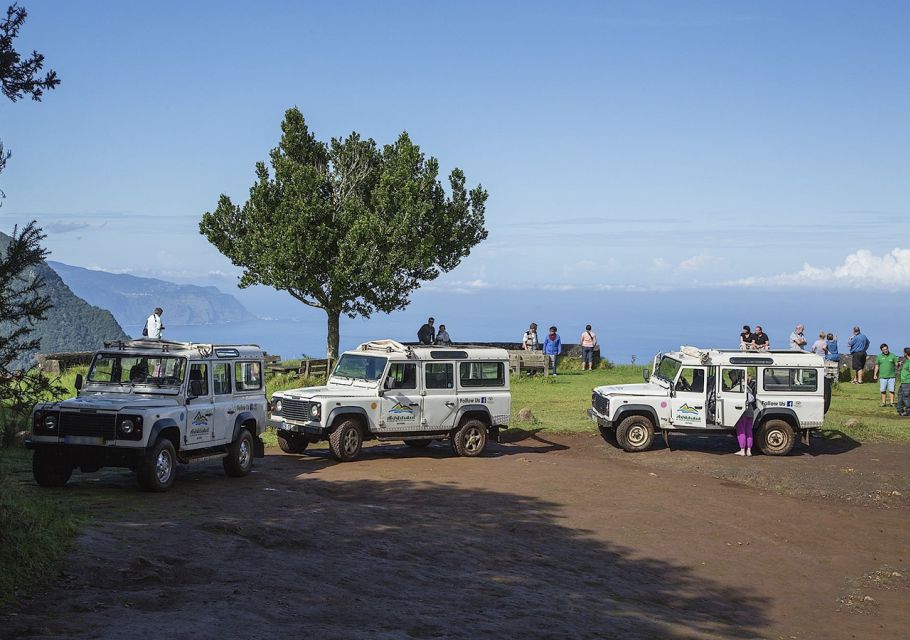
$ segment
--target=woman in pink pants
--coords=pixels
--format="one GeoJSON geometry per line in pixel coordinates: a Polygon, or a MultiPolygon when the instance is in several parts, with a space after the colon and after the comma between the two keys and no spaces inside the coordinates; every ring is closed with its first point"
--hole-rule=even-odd
{"type": "Polygon", "coordinates": [[[735,455],[746,456],[752,456],[751,450],[753,446],[753,418],[756,405],[756,399],[750,384],[752,378],[747,376],[746,385],[746,405],[744,413],[739,419],[735,426],[739,450],[735,455]]]}

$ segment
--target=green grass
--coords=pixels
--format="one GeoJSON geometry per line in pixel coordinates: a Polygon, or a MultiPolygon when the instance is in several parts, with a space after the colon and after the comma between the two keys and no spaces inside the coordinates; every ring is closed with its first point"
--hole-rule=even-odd
{"type": "Polygon", "coordinates": [[[0,449],[0,568],[0,605],[9,604],[18,591],[29,588],[45,579],[53,576],[60,560],[71,547],[73,538],[77,531],[77,518],[66,498],[57,492],[46,492],[35,485],[31,473],[31,453],[23,449],[0,449]]]}
{"type": "Polygon", "coordinates": [[[898,416],[894,407],[881,407],[881,397],[877,381],[858,385],[840,383],[833,391],[831,407],[825,418],[825,428],[841,430],[860,441],[888,440],[910,442],[910,418],[898,416]],[[846,423],[851,419],[856,420],[858,424],[847,428],[846,423]]]}

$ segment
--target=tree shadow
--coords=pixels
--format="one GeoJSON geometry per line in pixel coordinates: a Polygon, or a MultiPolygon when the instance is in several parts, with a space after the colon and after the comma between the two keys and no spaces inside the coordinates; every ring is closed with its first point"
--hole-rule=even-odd
{"type": "Polygon", "coordinates": [[[412,480],[323,480],[310,476],[298,477],[272,470],[267,491],[253,482],[235,493],[230,512],[212,508],[225,502],[223,492],[214,488],[194,495],[195,509],[186,509],[172,526],[163,526],[153,516],[116,532],[114,541],[105,539],[105,529],[93,533],[96,547],[74,555],[66,584],[47,596],[56,606],[40,612],[24,609],[7,630],[25,638],[39,614],[42,637],[66,637],[68,630],[103,638],[120,629],[129,629],[134,636],[153,629],[157,637],[186,637],[193,628],[223,638],[298,637],[369,638],[693,638],[756,638],[768,623],[769,600],[749,588],[717,583],[685,566],[659,559],[595,536],[595,532],[565,526],[564,505],[528,496],[412,480]]]}

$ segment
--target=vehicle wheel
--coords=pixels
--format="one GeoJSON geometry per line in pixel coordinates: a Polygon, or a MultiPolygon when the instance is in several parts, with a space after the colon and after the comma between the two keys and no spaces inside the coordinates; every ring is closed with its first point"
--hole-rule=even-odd
{"type": "Polygon", "coordinates": [[[352,461],[358,456],[362,446],[363,440],[363,435],[359,423],[354,420],[349,419],[340,424],[331,434],[329,438],[330,451],[333,457],[340,462],[352,461]]]}
{"type": "Polygon", "coordinates": [[[615,435],[617,443],[622,449],[628,452],[637,452],[644,451],[650,448],[653,442],[654,434],[654,427],[651,421],[647,417],[635,415],[624,418],[616,429],[615,435]]]}
{"type": "Polygon", "coordinates": [[[228,454],[223,460],[223,467],[226,474],[231,477],[242,477],[248,475],[253,465],[253,437],[248,429],[242,428],[237,439],[228,446],[228,454]]]}
{"type": "Polygon", "coordinates": [[[72,475],[73,467],[71,463],[65,458],[55,452],[39,449],[34,452],[32,465],[34,478],[39,486],[46,487],[61,487],[66,484],[72,475]]]}
{"type": "Polygon", "coordinates": [[[278,435],[277,437],[279,447],[284,453],[297,454],[302,453],[308,446],[309,440],[305,438],[290,436],[278,435]]]}
{"type": "Polygon", "coordinates": [[[146,454],[137,467],[137,476],[140,487],[145,491],[156,492],[163,492],[168,490],[173,483],[176,476],[176,455],[173,443],[168,438],[159,438],[153,447],[146,452],[146,454]]]}
{"type": "Polygon", "coordinates": [[[424,449],[428,447],[432,443],[433,439],[424,439],[422,440],[406,440],[405,443],[409,447],[417,449],[424,449]]]}
{"type": "Polygon", "coordinates": [[[792,449],[796,442],[796,433],[792,426],[786,421],[777,419],[771,419],[763,423],[759,429],[756,439],[760,449],[765,455],[774,456],[780,456],[787,455],[792,449]]]}
{"type": "Polygon", "coordinates": [[[456,431],[452,438],[452,445],[457,455],[465,457],[475,457],[479,456],[484,452],[487,442],[488,437],[487,426],[479,420],[474,419],[466,422],[460,427],[456,431]]]}

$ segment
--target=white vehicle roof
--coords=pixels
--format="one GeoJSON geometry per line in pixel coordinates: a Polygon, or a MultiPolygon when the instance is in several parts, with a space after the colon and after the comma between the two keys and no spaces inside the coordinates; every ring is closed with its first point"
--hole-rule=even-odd
{"type": "Polygon", "coordinates": [[[354,350],[344,353],[359,354],[368,353],[385,356],[393,360],[470,360],[474,359],[485,360],[509,360],[509,354],[505,349],[499,348],[474,346],[465,344],[422,346],[413,346],[405,345],[396,341],[387,339],[367,342],[360,345],[354,350]]]}
{"type": "Polygon", "coordinates": [[[715,365],[763,366],[772,365],[822,367],[825,363],[821,356],[808,352],[792,349],[757,351],[745,351],[737,349],[701,349],[689,346],[682,346],[679,351],[669,352],[662,354],[681,361],[683,366],[715,365]]]}
{"type": "Polygon", "coordinates": [[[251,358],[258,359],[263,357],[263,351],[258,345],[252,344],[242,345],[182,342],[166,340],[150,339],[135,339],[131,340],[105,342],[102,351],[108,353],[121,351],[151,356],[158,356],[165,354],[176,356],[194,358],[251,358]]]}

